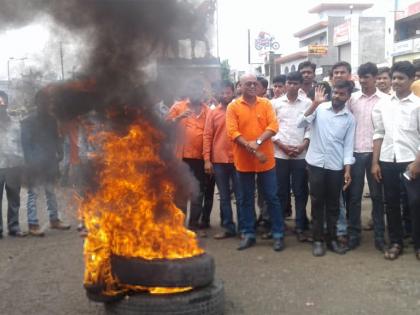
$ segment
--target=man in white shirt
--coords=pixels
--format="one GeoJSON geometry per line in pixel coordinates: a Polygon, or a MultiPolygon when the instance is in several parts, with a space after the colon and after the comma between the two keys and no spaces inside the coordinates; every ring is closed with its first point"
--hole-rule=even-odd
{"type": "Polygon", "coordinates": [[[23,155],[21,142],[19,122],[12,119],[8,114],[8,95],[4,92],[0,90],[0,240],[3,236],[2,204],[3,192],[5,190],[8,202],[7,215],[7,226],[9,235],[15,237],[22,237],[28,234],[21,231],[19,225],[20,192],[21,186],[20,178],[23,165],[23,155]]]}
{"type": "MultiPolygon", "coordinates": [[[[403,231],[400,205],[401,187],[400,183],[401,177],[411,163],[415,160],[420,144],[420,99],[411,92],[410,87],[414,80],[415,72],[414,66],[408,61],[396,62],[391,69],[392,85],[395,92],[388,101],[382,101],[375,105],[372,116],[375,131],[373,137],[373,143],[372,174],[377,182],[383,182],[384,186],[385,197],[387,204],[388,227],[390,242],[390,247],[385,253],[385,259],[395,260],[403,251],[403,231]]],[[[412,231],[416,256],[420,249],[420,243],[418,217],[420,213],[418,205],[411,203],[410,208],[413,224],[412,231]]]]}
{"type": "Polygon", "coordinates": [[[295,198],[296,220],[296,231],[298,240],[303,241],[307,239],[302,233],[308,229],[308,222],[306,214],[306,206],[308,198],[308,188],[305,157],[307,148],[309,144],[309,128],[298,128],[297,123],[298,117],[312,104],[311,100],[299,93],[303,80],[301,72],[290,72],[286,78],[286,94],[272,101],[280,128],[278,133],[271,138],[275,146],[275,153],[278,193],[283,212],[287,207],[290,190],[290,178],[295,198]]]}
{"type": "Polygon", "coordinates": [[[285,90],[286,76],[284,75],[279,75],[275,77],[274,76],[272,87],[273,85],[272,91],[273,89],[273,99],[276,99],[284,95],[285,94],[285,90]]]}

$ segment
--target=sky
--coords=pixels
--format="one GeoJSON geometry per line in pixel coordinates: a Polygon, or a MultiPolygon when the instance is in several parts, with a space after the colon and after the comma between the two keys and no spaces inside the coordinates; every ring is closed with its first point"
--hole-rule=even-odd
{"type": "MultiPolygon", "coordinates": [[[[318,15],[308,13],[309,9],[322,2],[342,2],[346,3],[350,1],[337,0],[333,1],[301,0],[218,0],[219,40],[219,55],[222,59],[228,59],[232,69],[248,70],[248,50],[247,29],[258,31],[263,30],[272,34],[280,44],[279,53],[286,54],[295,51],[298,47],[297,39],[293,37],[294,33],[318,21],[318,15]]],[[[11,79],[18,77],[30,68],[42,65],[49,64],[53,71],[60,73],[60,49],[56,34],[50,32],[45,26],[45,23],[36,23],[19,29],[9,30],[0,30],[0,80],[6,80],[9,72],[11,79]]],[[[353,2],[374,3],[374,8],[365,11],[366,15],[374,15],[383,16],[391,11],[394,5],[394,0],[376,0],[366,1],[362,0],[353,2]]],[[[419,0],[398,0],[398,4],[402,7],[419,0]]],[[[63,43],[65,58],[67,53],[71,51],[69,40],[63,43]]],[[[72,68],[65,68],[65,77],[71,76],[72,68]]]]}
{"type": "MultiPolygon", "coordinates": [[[[248,49],[247,30],[252,29],[263,30],[275,36],[280,45],[279,53],[286,54],[296,51],[298,47],[298,40],[292,35],[296,32],[319,21],[318,14],[312,14],[307,11],[312,8],[321,3],[348,3],[352,1],[343,1],[339,0],[331,1],[303,0],[282,1],[280,0],[244,0],[240,1],[230,0],[219,0],[219,50],[221,59],[228,59],[230,64],[233,69],[247,70],[248,66],[248,49]]],[[[374,4],[373,8],[365,11],[363,15],[372,16],[384,16],[390,12],[394,6],[394,0],[372,0],[370,1],[353,1],[355,3],[370,3],[374,4]]],[[[413,0],[398,0],[401,6],[407,5],[407,2],[413,2],[413,0]]]]}

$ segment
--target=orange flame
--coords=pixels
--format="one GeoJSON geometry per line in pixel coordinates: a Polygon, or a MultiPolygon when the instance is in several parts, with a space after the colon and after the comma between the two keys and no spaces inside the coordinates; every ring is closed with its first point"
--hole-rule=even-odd
{"type": "MultiPolygon", "coordinates": [[[[195,233],[185,228],[184,223],[185,217],[182,211],[173,204],[174,185],[169,179],[168,169],[160,158],[158,153],[164,136],[148,123],[143,121],[131,126],[126,136],[120,136],[116,133],[105,131],[94,136],[96,142],[102,143],[101,152],[96,156],[103,168],[97,175],[99,179],[99,187],[83,201],[80,209],[89,233],[84,245],[85,266],[85,274],[84,279],[85,285],[102,284],[105,289],[104,294],[115,295],[120,290],[134,288],[119,283],[111,274],[110,255],[114,254],[127,257],[140,257],[146,259],[171,259],[192,257],[204,252],[198,245],[195,233]]],[[[144,288],[140,287],[138,289],[147,290],[152,293],[171,293],[184,291],[191,288],[144,288]]]]}

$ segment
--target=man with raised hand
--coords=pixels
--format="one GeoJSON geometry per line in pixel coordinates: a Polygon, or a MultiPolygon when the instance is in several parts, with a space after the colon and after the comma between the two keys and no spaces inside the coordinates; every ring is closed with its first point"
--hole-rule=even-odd
{"type": "Polygon", "coordinates": [[[324,90],[322,86],[317,87],[313,103],[298,119],[298,127],[305,128],[311,125],[311,140],[306,157],[309,170],[310,193],[312,206],[313,239],[313,256],[323,256],[325,252],[324,242],[326,241],[329,249],[338,254],[345,254],[346,249],[341,243],[337,242],[336,228],[339,212],[339,201],[341,190],[346,190],[351,182],[351,166],[354,162],[353,152],[355,125],[354,117],[348,110],[345,105],[351,95],[353,84],[349,81],[339,81],[333,88],[331,102],[325,102],[324,90]],[[327,239],[324,238],[324,221],[327,221],[327,239]]]}

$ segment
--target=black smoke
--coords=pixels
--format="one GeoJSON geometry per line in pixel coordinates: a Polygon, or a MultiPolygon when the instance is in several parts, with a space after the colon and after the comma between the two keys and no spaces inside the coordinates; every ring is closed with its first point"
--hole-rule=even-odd
{"type": "MultiPolygon", "coordinates": [[[[190,21],[192,25],[201,25],[188,6],[186,1],[164,0],[1,0],[0,5],[0,31],[25,26],[44,16],[49,16],[56,25],[74,34],[84,34],[88,40],[82,44],[90,47],[88,59],[84,60],[83,77],[79,82],[94,82],[87,88],[76,88],[74,82],[57,82],[50,84],[49,89],[54,95],[54,111],[60,121],[70,120],[95,109],[111,128],[123,133],[128,125],[138,119],[146,119],[168,135],[172,133],[170,129],[160,122],[155,116],[152,109],[153,102],[147,89],[147,74],[142,70],[150,61],[165,55],[176,34],[185,26],[185,21],[190,21]],[[111,108],[115,114],[111,116],[106,114],[111,108]]],[[[185,176],[186,169],[181,167],[166,146],[162,146],[161,157],[167,161],[168,170],[180,191],[190,191],[189,185],[190,177],[185,176]]]]}

